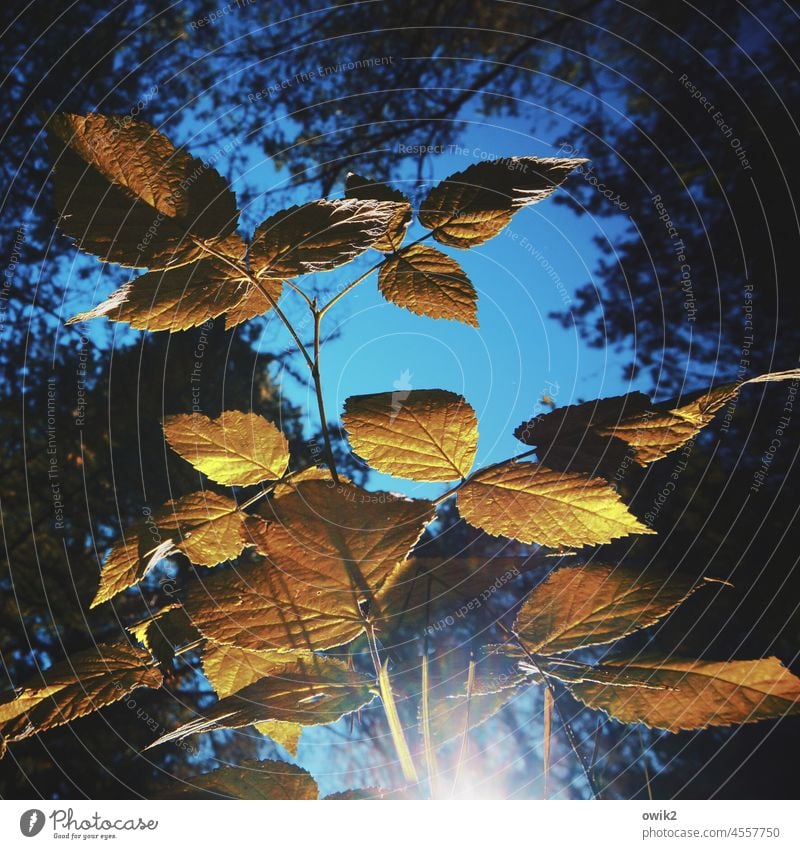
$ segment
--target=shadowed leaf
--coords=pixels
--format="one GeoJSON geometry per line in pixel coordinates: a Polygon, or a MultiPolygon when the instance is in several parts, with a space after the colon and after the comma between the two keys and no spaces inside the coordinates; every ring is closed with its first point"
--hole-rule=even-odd
{"type": "Polygon", "coordinates": [[[285,667],[279,675],[263,678],[222,699],[195,719],[158,739],[151,746],[220,728],[238,728],[272,719],[284,722],[295,722],[304,726],[329,724],[369,703],[374,696],[371,679],[347,668],[345,664],[335,659],[311,656],[301,653],[292,664],[285,667]]]}

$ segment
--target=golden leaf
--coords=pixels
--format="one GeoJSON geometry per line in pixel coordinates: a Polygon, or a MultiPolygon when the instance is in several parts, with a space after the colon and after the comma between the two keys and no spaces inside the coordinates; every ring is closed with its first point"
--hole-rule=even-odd
{"type": "Polygon", "coordinates": [[[184,553],[194,565],[213,566],[237,557],[245,546],[243,531],[246,514],[238,510],[236,501],[206,490],[189,494],[177,500],[166,503],[159,511],[155,518],[159,530],[172,533],[176,549],[184,553]]]}
{"type": "Polygon", "coordinates": [[[648,570],[643,576],[631,570],[607,565],[594,565],[557,569],[528,595],[519,611],[514,629],[530,653],[548,655],[615,641],[633,632],[650,626],[674,609],[700,586],[680,575],[666,576],[648,570]]]}
{"type": "Polygon", "coordinates": [[[384,235],[374,243],[372,247],[385,253],[390,253],[400,248],[412,218],[412,211],[410,202],[404,194],[382,182],[372,181],[351,172],[346,176],[345,197],[358,200],[390,201],[396,204],[395,211],[384,235]]]}
{"type": "Polygon", "coordinates": [[[301,724],[294,722],[288,722],[277,720],[267,720],[253,724],[259,733],[270,738],[275,742],[280,744],[285,749],[294,757],[296,757],[303,728],[301,724]]]}
{"type": "Polygon", "coordinates": [[[295,722],[304,726],[329,724],[369,703],[374,696],[371,680],[360,673],[350,669],[342,662],[331,658],[301,654],[292,665],[285,667],[279,675],[263,678],[222,699],[195,719],[159,738],[152,746],[219,728],[238,728],[272,719],[284,722],[295,722]]]}
{"type": "Polygon", "coordinates": [[[175,553],[175,549],[172,539],[155,538],[146,524],[139,522],[126,538],[123,533],[123,538],[114,544],[106,558],[101,572],[99,588],[89,607],[95,607],[142,580],[159,561],[175,553]]]}
{"type": "Polygon", "coordinates": [[[54,727],[68,723],[121,699],[138,687],[159,688],[162,683],[161,673],[155,669],[148,653],[127,644],[101,644],[67,658],[24,683],[22,691],[5,695],[0,701],[0,735],[7,743],[20,740],[54,727]]]}
{"type": "Polygon", "coordinates": [[[314,656],[311,652],[298,651],[256,650],[221,644],[209,640],[203,649],[202,660],[203,672],[220,698],[224,698],[265,677],[277,675],[296,664],[298,658],[313,660],[314,656]]]}
{"type": "Polygon", "coordinates": [[[211,419],[201,414],[180,414],[165,418],[163,425],[165,436],[171,447],[203,474],[223,485],[240,486],[255,484],[267,479],[278,480],[285,471],[289,460],[288,443],[279,429],[259,415],[234,411],[222,412],[218,419],[211,419]]]}
{"type": "Polygon", "coordinates": [[[227,237],[233,235],[239,221],[236,200],[226,181],[214,169],[180,149],[175,149],[169,140],[144,121],[94,114],[84,116],[64,113],[51,118],[48,129],[55,170],[54,200],[59,216],[58,226],[83,250],[102,259],[128,266],[158,269],[184,264],[202,257],[206,253],[196,242],[204,241],[225,254],[227,237]]]}
{"type": "Polygon", "coordinates": [[[184,330],[197,326],[234,308],[241,302],[247,290],[247,278],[237,275],[232,269],[211,260],[200,261],[164,271],[147,273],[112,293],[106,300],[91,310],[76,315],[66,323],[70,324],[105,316],[111,321],[128,323],[133,329],[154,331],[167,330],[172,332],[184,330]]]}
{"type": "Polygon", "coordinates": [[[353,612],[358,612],[360,602],[369,600],[401,565],[434,514],[433,504],[424,500],[414,500],[384,492],[369,492],[351,484],[307,480],[298,484],[293,492],[263,506],[263,515],[269,514],[272,520],[264,535],[263,544],[270,559],[292,579],[306,585],[310,593],[327,596],[333,593],[350,598],[353,612]]]}
{"type": "Polygon", "coordinates": [[[322,588],[294,578],[291,574],[266,562],[215,573],[208,579],[192,586],[184,605],[194,626],[206,637],[216,642],[248,649],[326,650],[349,642],[364,631],[364,620],[354,602],[351,588],[334,580],[328,581],[322,588]]]}
{"type": "MultiPolygon", "coordinates": [[[[281,671],[295,662],[298,652],[259,651],[208,642],[205,647],[202,658],[203,671],[219,697],[228,696],[264,677],[271,675],[280,675],[281,671]]],[[[302,728],[299,723],[274,720],[267,720],[256,724],[256,729],[262,734],[271,738],[286,748],[292,755],[296,755],[302,728]]]]}
{"type": "Polygon", "coordinates": [[[437,249],[422,245],[413,245],[395,256],[388,258],[380,269],[378,286],[381,293],[387,300],[416,314],[434,318],[460,321],[475,327],[479,327],[477,315],[477,292],[466,274],[458,263],[437,249]]]}
{"type": "Polygon", "coordinates": [[[452,175],[432,189],[421,205],[419,219],[424,226],[432,230],[434,238],[444,244],[461,248],[468,248],[482,243],[498,234],[509,222],[516,211],[546,198],[567,178],[573,169],[588,160],[526,157],[508,157],[474,164],[464,171],[452,175]]]}
{"type": "Polygon", "coordinates": [[[477,421],[474,411],[461,395],[436,389],[432,390],[413,390],[401,393],[389,392],[349,397],[346,401],[343,422],[353,449],[376,470],[397,476],[419,481],[448,481],[465,477],[471,469],[477,449],[478,436],[477,421]]]}
{"type": "Polygon", "coordinates": [[[800,681],[775,658],[721,662],[651,656],[614,660],[614,665],[623,674],[645,675],[648,683],[661,689],[613,686],[609,684],[581,683],[568,685],[572,694],[590,708],[599,709],[623,723],[643,722],[647,726],[673,732],[746,723],[800,713],[800,681]]]}
{"type": "Polygon", "coordinates": [[[160,793],[162,798],[198,799],[221,798],[244,800],[316,800],[318,796],[317,783],[307,771],[293,764],[274,760],[245,760],[235,767],[221,767],[211,772],[185,780],[175,780],[160,793]]]}
{"type": "Polygon", "coordinates": [[[540,458],[554,468],[591,471],[601,463],[601,468],[619,468],[627,454],[641,466],[645,466],[684,446],[712,421],[716,413],[736,396],[742,387],[749,384],[800,378],[800,369],[765,374],[748,380],[726,384],[690,396],[690,400],[676,399],[653,405],[646,396],[637,392],[626,395],[568,406],[536,417],[518,427],[514,435],[526,444],[536,446],[540,458]]]}
{"type": "MultiPolygon", "coordinates": [[[[273,498],[279,498],[293,492],[296,486],[302,482],[308,480],[316,480],[332,482],[331,472],[326,468],[314,466],[310,466],[296,473],[277,484],[273,490],[273,498]]],[[[349,480],[340,473],[339,472],[339,479],[349,480]]]]}
{"type": "Polygon", "coordinates": [[[536,463],[514,462],[492,467],[471,480],[458,491],[458,510],[467,522],[493,535],[510,537],[527,544],[535,542],[548,547],[602,544],[632,533],[654,533],[630,514],[617,494],[605,480],[576,473],[559,473],[536,463]]]}
{"type": "Polygon", "coordinates": [[[90,607],[95,607],[141,581],[159,560],[180,551],[195,565],[213,566],[238,556],[247,543],[243,533],[246,514],[238,510],[235,500],[208,491],[193,493],[166,504],[153,516],[151,523],[139,522],[128,537],[121,540],[114,545],[105,561],[98,591],[90,607]]]}
{"type": "Polygon", "coordinates": [[[286,278],[313,272],[328,271],[351,260],[372,246],[385,235],[395,216],[397,204],[379,201],[345,200],[319,200],[282,211],[270,217],[257,228],[250,249],[249,258],[252,269],[261,277],[286,278]]]}

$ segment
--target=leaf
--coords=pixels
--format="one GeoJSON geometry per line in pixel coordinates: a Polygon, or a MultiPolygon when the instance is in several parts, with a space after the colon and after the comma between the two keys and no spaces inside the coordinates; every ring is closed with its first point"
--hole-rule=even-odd
{"type": "Polygon", "coordinates": [[[527,559],[514,557],[496,557],[489,559],[482,557],[413,557],[387,588],[378,593],[375,613],[380,629],[392,631],[402,627],[414,629],[420,633],[443,624],[447,627],[447,616],[459,622],[474,610],[482,609],[493,595],[509,585],[528,569],[532,568],[527,559]]]}
{"type": "MultiPolygon", "coordinates": [[[[229,329],[242,323],[269,312],[273,307],[271,302],[257,286],[249,284],[246,288],[240,300],[226,311],[225,326],[229,329]]],[[[261,288],[267,291],[274,303],[278,303],[281,297],[284,281],[266,278],[260,281],[261,288]]]]}
{"type": "Polygon", "coordinates": [[[314,655],[310,652],[295,651],[259,650],[247,649],[235,646],[207,642],[202,657],[203,672],[220,698],[228,696],[265,677],[277,675],[296,664],[299,656],[313,661],[314,655]]]}
{"type": "Polygon", "coordinates": [[[211,566],[239,556],[247,542],[244,533],[245,514],[239,511],[234,500],[208,491],[193,493],[166,504],[153,516],[151,522],[139,522],[128,536],[115,544],[105,561],[98,591],[90,606],[95,607],[141,581],[160,559],[182,552],[193,564],[211,566]]]}
{"type": "Polygon", "coordinates": [[[293,492],[265,505],[263,510],[273,518],[263,538],[264,547],[272,561],[290,577],[316,590],[317,595],[334,593],[351,599],[352,611],[357,612],[361,602],[369,600],[398,569],[434,514],[434,506],[426,500],[414,500],[384,492],[369,492],[346,482],[333,487],[327,482],[308,480],[297,484],[293,492]]]}
{"type": "MultiPolygon", "coordinates": [[[[177,332],[201,325],[209,319],[226,313],[228,327],[270,310],[272,305],[257,290],[254,297],[247,278],[228,267],[209,260],[200,261],[161,272],[151,272],[141,276],[112,293],[105,301],[89,311],[77,314],[66,323],[71,324],[105,316],[111,321],[128,323],[133,328],[139,330],[177,332]]],[[[278,301],[282,286],[280,281],[265,281],[264,285],[278,301]]]]}
{"type": "Polygon", "coordinates": [[[438,319],[456,320],[475,327],[479,326],[477,315],[477,292],[466,274],[458,263],[437,249],[422,245],[414,245],[387,259],[380,268],[378,286],[385,299],[416,314],[438,319]]]}
{"type": "Polygon", "coordinates": [[[626,395],[610,397],[580,404],[566,406],[538,416],[519,425],[513,435],[524,444],[536,446],[538,459],[556,471],[583,471],[588,473],[605,472],[611,477],[624,467],[629,448],[621,439],[600,436],[596,428],[621,422],[627,416],[633,416],[650,409],[651,403],[647,396],[637,391],[626,395]]]}
{"type": "Polygon", "coordinates": [[[345,195],[349,199],[364,200],[387,201],[397,204],[395,210],[384,236],[377,240],[371,247],[388,254],[400,248],[412,218],[412,209],[408,198],[401,192],[381,182],[372,181],[351,172],[346,176],[345,195]]]}
{"type": "Polygon", "coordinates": [[[322,725],[331,723],[369,703],[374,697],[370,679],[353,670],[340,661],[324,657],[309,657],[301,652],[293,665],[285,667],[280,675],[263,678],[218,702],[200,714],[198,718],[159,738],[152,746],[220,728],[238,728],[271,719],[308,725],[322,725]]]}
{"type": "Polygon", "coordinates": [[[236,200],[225,179],[204,162],[179,149],[147,123],[127,118],[95,114],[81,115],[62,113],[49,119],[48,136],[55,165],[54,199],[60,229],[75,240],[79,248],[102,259],[128,266],[158,269],[190,263],[206,254],[196,241],[205,241],[220,252],[236,251],[241,239],[228,242],[239,222],[236,200]]]}
{"type": "Polygon", "coordinates": [[[696,394],[687,401],[679,398],[653,405],[646,396],[637,392],[627,395],[568,406],[536,417],[518,427],[514,435],[526,444],[537,446],[537,454],[558,468],[586,468],[595,464],[604,452],[618,468],[626,454],[641,466],[645,466],[684,446],[712,421],[716,413],[736,396],[742,387],[749,384],[800,378],[800,369],[765,374],[748,380],[726,384],[696,394]]]}
{"type": "Polygon", "coordinates": [[[172,539],[155,539],[146,524],[140,522],[128,536],[123,538],[114,544],[105,559],[104,567],[101,572],[99,588],[89,608],[94,608],[141,581],[157,564],[161,560],[175,553],[175,548],[172,539]]]}
{"type": "Polygon", "coordinates": [[[100,644],[67,658],[25,682],[21,691],[5,694],[0,700],[0,736],[7,742],[13,742],[70,722],[124,698],[137,687],[159,688],[162,683],[162,675],[154,666],[148,653],[127,644],[100,644]]]}
{"type": "MultiPolygon", "coordinates": [[[[332,479],[330,471],[326,468],[314,466],[310,466],[302,470],[287,477],[276,485],[273,490],[273,498],[279,498],[293,492],[298,484],[307,480],[315,480],[326,481],[332,484],[332,479]]],[[[344,476],[339,473],[340,480],[344,476]]],[[[349,480],[345,476],[344,480],[349,480]]]]}
{"type": "Polygon", "coordinates": [[[337,592],[328,584],[323,591],[268,563],[259,563],[239,568],[234,572],[226,570],[192,586],[185,602],[185,607],[194,626],[207,638],[223,644],[252,649],[294,649],[323,650],[347,644],[364,631],[364,620],[353,601],[352,591],[337,592]]]}
{"type": "Polygon", "coordinates": [[[680,575],[666,576],[648,570],[644,576],[622,567],[597,565],[557,569],[528,595],[519,611],[514,627],[516,633],[531,653],[548,655],[612,642],[638,630],[652,625],[679,605],[700,586],[680,575]]]}
{"type": "Polygon", "coordinates": [[[197,413],[176,415],[165,418],[163,425],[165,436],[172,449],[208,477],[223,485],[244,486],[255,484],[267,479],[277,480],[285,473],[289,459],[288,443],[279,429],[259,415],[228,410],[215,419],[197,413]]]}
{"type": "Polygon", "coordinates": [[[627,509],[615,491],[601,478],[594,478],[578,473],[558,473],[537,463],[513,462],[493,467],[468,481],[458,492],[458,507],[460,515],[469,523],[493,535],[510,537],[527,544],[535,542],[548,547],[601,544],[632,533],[650,534],[654,532],[640,523],[627,509]]]}
{"type": "Polygon", "coordinates": [[[221,798],[245,800],[315,800],[318,796],[317,784],[310,773],[296,765],[274,760],[245,760],[237,767],[221,767],[211,772],[183,781],[174,780],[160,795],[165,798],[190,798],[194,799],[221,798]]]}
{"type": "Polygon", "coordinates": [[[254,726],[259,733],[270,738],[275,742],[279,744],[294,757],[296,757],[303,728],[301,724],[293,722],[287,722],[276,720],[265,720],[265,721],[257,723],[254,726]]]}
{"type": "Polygon", "coordinates": [[[472,467],[477,449],[478,436],[477,419],[473,409],[462,396],[447,391],[435,389],[380,393],[350,397],[346,400],[343,422],[353,449],[377,471],[419,481],[447,481],[466,477],[472,467]]]}
{"type": "Polygon", "coordinates": [[[514,213],[524,207],[545,199],[567,178],[573,169],[588,160],[526,157],[509,157],[475,164],[463,171],[452,175],[432,189],[421,205],[419,219],[423,226],[432,230],[435,239],[444,244],[461,248],[468,248],[482,243],[498,234],[510,221],[514,213]]]}
{"type": "Polygon", "coordinates": [[[353,259],[385,236],[397,212],[397,204],[379,201],[347,200],[319,200],[282,211],[270,217],[257,228],[250,249],[249,258],[251,266],[258,276],[282,279],[312,272],[328,271],[353,259]]]}
{"type": "Polygon", "coordinates": [[[747,723],[800,713],[800,681],[776,658],[719,662],[650,656],[627,659],[615,659],[614,663],[621,672],[645,675],[647,681],[664,689],[635,688],[589,683],[572,684],[568,687],[574,696],[591,708],[602,710],[610,716],[624,723],[643,722],[646,726],[673,732],[747,723]]]}
{"type": "Polygon", "coordinates": [[[238,510],[237,503],[230,498],[205,490],[189,494],[164,505],[155,517],[160,530],[172,533],[176,548],[187,556],[194,565],[213,566],[237,557],[245,546],[244,525],[246,514],[238,510]]]}
{"type": "MultiPolygon", "coordinates": [[[[208,642],[203,652],[202,662],[204,673],[219,697],[228,696],[269,675],[280,675],[281,671],[295,664],[298,654],[293,652],[259,651],[208,642]]],[[[271,738],[286,748],[295,757],[303,727],[299,723],[274,720],[266,720],[256,724],[256,729],[262,734],[271,738]]]]}

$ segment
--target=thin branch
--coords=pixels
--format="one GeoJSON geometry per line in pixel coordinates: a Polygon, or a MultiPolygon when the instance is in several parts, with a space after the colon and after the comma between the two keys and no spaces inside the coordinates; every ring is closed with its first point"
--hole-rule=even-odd
{"type": "Polygon", "coordinates": [[[328,427],[321,381],[320,368],[321,327],[322,313],[312,307],[314,318],[314,354],[312,371],[323,436],[329,467],[333,481],[338,484],[339,480],[328,427]]]}

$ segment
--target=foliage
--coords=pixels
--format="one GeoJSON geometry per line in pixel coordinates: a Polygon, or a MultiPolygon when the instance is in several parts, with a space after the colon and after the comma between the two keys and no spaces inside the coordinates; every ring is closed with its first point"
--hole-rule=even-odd
{"type": "MultiPolygon", "coordinates": [[[[482,162],[437,184],[422,201],[417,218],[428,234],[404,245],[413,207],[405,195],[381,183],[351,174],[342,200],[319,200],[279,211],[259,225],[247,243],[237,233],[237,199],[222,176],[142,121],[97,115],[63,114],[49,121],[60,227],[86,253],[147,272],[76,321],[102,316],[144,329],[182,330],[223,314],[237,323],[272,310],[296,342],[316,388],[327,467],[302,465],[279,427],[253,412],[226,410],[214,417],[199,413],[168,415],[162,423],[165,442],[211,484],[169,501],[113,544],[107,556],[94,606],[140,583],[168,557],[215,569],[187,580],[182,603],[172,602],[129,628],[144,650],[125,643],[103,644],[63,662],[0,702],[2,746],[103,707],[140,687],[159,687],[176,657],[194,646],[219,700],[150,745],[224,728],[255,726],[295,752],[302,727],[332,723],[380,700],[406,783],[420,785],[395,694],[421,675],[421,720],[429,793],[436,794],[436,749],[447,741],[454,721],[465,735],[530,686],[544,686],[549,717],[560,685],[584,703],[617,719],[672,731],[738,724],[800,712],[800,682],[776,658],[722,661],[615,653],[598,660],[576,653],[617,642],[661,620],[698,589],[692,581],[597,564],[559,569],[524,597],[511,625],[508,609],[494,610],[493,591],[507,574],[525,574],[528,557],[473,567],[461,557],[436,561],[419,556],[419,540],[451,498],[467,523],[490,534],[561,552],[654,531],[635,517],[607,479],[625,455],[645,466],[684,446],[751,380],[709,389],[693,399],[653,405],[640,394],[554,410],[519,426],[515,434],[531,451],[475,470],[479,422],[467,399],[442,389],[411,390],[400,400],[390,392],[348,398],[343,419],[353,450],[379,470],[414,480],[456,482],[433,502],[367,490],[340,475],[323,403],[320,351],[323,317],[374,270],[386,299],[415,313],[477,325],[475,289],[455,259],[421,242],[468,250],[499,234],[518,210],[548,198],[584,160],[512,157],[482,162]],[[432,621],[432,610],[460,611],[469,593],[493,614],[505,641],[499,644],[476,632],[462,678],[431,705],[430,694],[448,683],[428,667],[429,639],[454,616],[432,621]],[[370,249],[384,256],[321,306],[297,278],[339,268],[370,249]],[[278,303],[286,291],[307,304],[314,329],[313,344],[306,346],[278,303]],[[394,649],[408,634],[397,627],[400,620],[424,649],[420,668],[393,665],[394,649]],[[258,486],[256,494],[242,498],[243,488],[258,486]],[[366,671],[361,646],[373,665],[366,671]]],[[[275,798],[316,796],[313,779],[297,767],[247,763],[202,777],[187,791],[275,798]]],[[[797,379],[800,371],[765,373],[754,381],[797,379]]]]}

